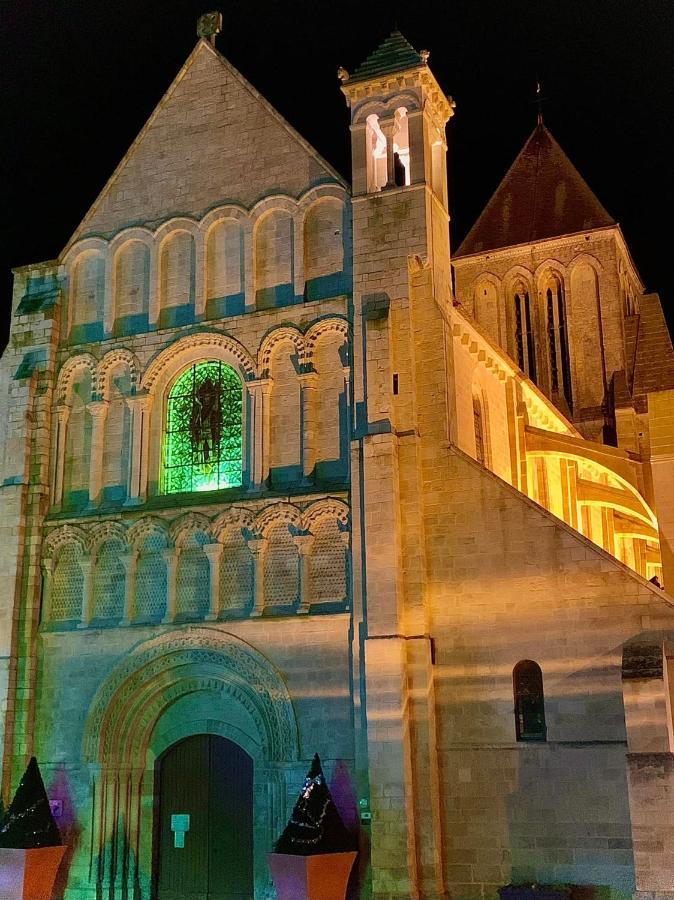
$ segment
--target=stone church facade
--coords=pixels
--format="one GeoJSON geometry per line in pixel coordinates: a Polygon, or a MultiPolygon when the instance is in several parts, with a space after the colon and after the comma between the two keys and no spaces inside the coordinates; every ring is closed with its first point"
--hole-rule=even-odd
{"type": "MultiPolygon", "coordinates": [[[[445,126],[455,110],[420,54],[396,31],[353,73],[339,72],[351,117],[352,181],[348,185],[215,49],[213,38],[203,37],[58,259],[16,269],[10,341],[0,364],[3,796],[6,800],[30,754],[37,754],[69,848],[58,894],[70,899],[181,897],[166,886],[160,770],[175,748],[200,734],[213,736],[252,761],[239,815],[228,820],[250,858],[248,897],[274,897],[265,856],[281,830],[312,755],[319,751],[345,821],[359,834],[361,850],[353,896],[486,899],[511,880],[601,885],[611,898],[674,899],[674,601],[667,591],[674,583],[674,357],[658,297],[646,294],[619,229],[541,122],[459,251],[450,255],[445,126]]],[[[204,884],[181,896],[245,896],[247,892],[204,884]]]]}

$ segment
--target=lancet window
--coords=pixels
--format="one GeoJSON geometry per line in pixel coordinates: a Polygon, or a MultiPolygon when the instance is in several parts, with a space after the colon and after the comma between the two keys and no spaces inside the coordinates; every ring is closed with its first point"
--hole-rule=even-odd
{"type": "Polygon", "coordinates": [[[549,283],[545,292],[549,358],[550,362],[550,374],[551,392],[563,394],[570,408],[572,403],[571,381],[564,294],[562,284],[554,277],[549,283]]]}
{"type": "Polygon", "coordinates": [[[518,365],[533,382],[537,382],[534,333],[529,292],[522,285],[515,289],[514,298],[515,344],[518,365]]]}
{"type": "Polygon", "coordinates": [[[192,365],[178,377],[170,391],[167,404],[163,462],[163,488],[165,493],[215,490],[242,485],[242,435],[243,393],[241,379],[231,367],[217,360],[208,360],[192,365]]]}
{"type": "Polygon", "coordinates": [[[545,710],[542,672],[540,666],[532,660],[523,660],[518,662],[513,671],[513,683],[514,691],[516,736],[518,741],[546,741],[546,733],[545,710]]]}

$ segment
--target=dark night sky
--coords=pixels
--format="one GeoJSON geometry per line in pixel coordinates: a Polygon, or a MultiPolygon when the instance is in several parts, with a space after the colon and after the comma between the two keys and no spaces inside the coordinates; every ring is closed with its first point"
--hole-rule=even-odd
{"type": "MultiPolygon", "coordinates": [[[[352,70],[388,34],[395,22],[416,47],[431,50],[430,64],[444,90],[457,100],[457,110],[448,130],[453,245],[458,246],[535,124],[534,92],[537,73],[546,96],[545,121],[611,214],[620,222],[647,289],[659,291],[674,326],[674,267],[670,262],[674,202],[674,168],[672,164],[674,89],[671,48],[674,44],[674,4],[669,0],[468,0],[389,2],[300,0],[220,3],[225,22],[217,47],[334,166],[349,178],[349,118],[336,76],[338,64],[352,70]]],[[[8,324],[12,267],[53,257],[60,251],[194,46],[196,16],[213,7],[201,0],[1,0],[0,53],[2,68],[3,139],[0,144],[3,221],[0,248],[3,330],[8,324]]]]}

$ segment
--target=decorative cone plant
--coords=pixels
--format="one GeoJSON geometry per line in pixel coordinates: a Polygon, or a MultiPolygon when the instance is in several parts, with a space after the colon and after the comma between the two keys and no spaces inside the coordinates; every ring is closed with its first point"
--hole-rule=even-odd
{"type": "Polygon", "coordinates": [[[287,825],[275,846],[275,853],[303,856],[331,853],[342,853],[352,851],[356,849],[354,840],[346,828],[332,799],[321,765],[319,755],[315,754],[311,767],[305,779],[304,784],[287,825]]]}
{"type": "Polygon", "coordinates": [[[36,758],[32,756],[11,803],[0,823],[0,848],[30,849],[61,846],[61,837],[52,813],[36,758]]]}

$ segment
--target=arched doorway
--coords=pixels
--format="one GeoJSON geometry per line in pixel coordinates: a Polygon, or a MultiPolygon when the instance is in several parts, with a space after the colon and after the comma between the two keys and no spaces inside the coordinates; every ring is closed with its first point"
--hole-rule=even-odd
{"type": "Polygon", "coordinates": [[[254,895],[253,882],[253,762],[250,756],[234,742],[215,734],[196,734],[173,744],[157,760],[155,773],[154,870],[154,893],[156,900],[248,900],[254,895]]]}

